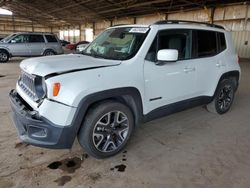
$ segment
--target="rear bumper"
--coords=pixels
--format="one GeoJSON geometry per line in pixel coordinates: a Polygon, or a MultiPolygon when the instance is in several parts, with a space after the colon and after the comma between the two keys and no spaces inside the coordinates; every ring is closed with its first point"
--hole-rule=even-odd
{"type": "Polygon", "coordinates": [[[39,116],[37,112],[32,110],[18,94],[15,90],[12,90],[9,95],[12,112],[12,117],[14,124],[17,129],[20,138],[23,142],[28,143],[32,145],[48,148],[59,149],[66,149],[71,148],[75,138],[76,134],[74,128],[71,126],[64,127],[56,125],[51,122],[45,118],[39,116]]]}

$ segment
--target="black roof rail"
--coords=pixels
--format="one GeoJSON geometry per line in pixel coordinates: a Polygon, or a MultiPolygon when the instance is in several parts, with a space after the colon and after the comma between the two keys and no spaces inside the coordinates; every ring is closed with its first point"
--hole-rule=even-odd
{"type": "Polygon", "coordinates": [[[198,24],[205,25],[211,27],[222,29],[226,29],[222,26],[218,25],[205,22],[190,21],[184,20],[161,20],[163,21],[158,21],[153,24],[154,25],[169,24],[176,24],[185,23],[198,24]]]}

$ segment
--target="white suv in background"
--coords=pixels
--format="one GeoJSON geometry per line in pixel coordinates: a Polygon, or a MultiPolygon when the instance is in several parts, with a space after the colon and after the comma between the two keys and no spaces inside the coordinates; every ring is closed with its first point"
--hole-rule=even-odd
{"type": "Polygon", "coordinates": [[[34,145],[49,148],[71,148],[77,136],[82,147],[91,155],[97,158],[104,158],[114,155],[123,149],[135,128],[141,123],[198,105],[207,105],[208,110],[221,114],[227,112],[231,106],[239,83],[240,71],[237,55],[233,46],[231,34],[220,26],[204,23],[181,21],[161,21],[151,25],[122,25],[109,28],[101,34],[80,54],[75,54],[27,59],[21,63],[21,75],[16,85],[16,89],[10,92],[10,99],[13,112],[13,118],[21,140],[34,145]]]}

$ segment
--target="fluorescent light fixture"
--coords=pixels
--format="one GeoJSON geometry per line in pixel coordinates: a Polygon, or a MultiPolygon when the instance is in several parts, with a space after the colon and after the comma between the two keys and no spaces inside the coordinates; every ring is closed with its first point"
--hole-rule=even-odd
{"type": "Polygon", "coordinates": [[[12,12],[8,10],[0,8],[0,15],[12,15],[12,12]]]}

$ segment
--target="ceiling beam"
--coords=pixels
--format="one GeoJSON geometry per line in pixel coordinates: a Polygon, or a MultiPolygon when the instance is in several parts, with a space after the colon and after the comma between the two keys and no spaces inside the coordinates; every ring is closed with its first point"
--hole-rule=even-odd
{"type": "Polygon", "coordinates": [[[76,7],[76,6],[90,2],[92,1],[90,0],[85,0],[87,1],[83,1],[76,3],[72,4],[72,2],[70,5],[59,7],[61,8],[57,8],[48,12],[48,14],[54,13],[60,11],[70,8],[76,7]]]}
{"type": "Polygon", "coordinates": [[[170,2],[170,0],[152,0],[150,1],[143,2],[139,3],[136,3],[132,5],[128,5],[127,7],[123,7],[112,9],[101,11],[98,13],[106,13],[118,11],[126,9],[139,7],[158,3],[170,2]]]}

